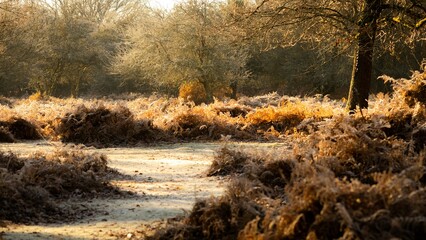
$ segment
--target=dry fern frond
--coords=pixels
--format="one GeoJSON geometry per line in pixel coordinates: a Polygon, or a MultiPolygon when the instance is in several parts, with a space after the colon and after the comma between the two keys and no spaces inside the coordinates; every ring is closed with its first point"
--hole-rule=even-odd
{"type": "Polygon", "coordinates": [[[63,220],[64,214],[69,215],[72,219],[72,213],[67,213],[68,209],[63,209],[56,203],[71,196],[88,197],[97,196],[101,194],[119,194],[120,191],[111,186],[108,179],[118,174],[107,166],[107,160],[105,156],[97,153],[89,154],[66,150],[61,150],[51,154],[37,153],[25,158],[19,158],[15,154],[0,152],[0,200],[3,206],[0,209],[0,220],[9,220],[15,222],[25,222],[37,220],[43,222],[49,222],[61,219],[63,220]]]}
{"type": "Polygon", "coordinates": [[[122,143],[130,140],[132,136],[136,134],[136,124],[130,111],[124,107],[120,107],[115,110],[110,110],[103,106],[100,106],[96,108],[88,108],[82,104],[72,113],[67,113],[62,119],[56,131],[57,134],[60,135],[62,140],[66,142],[70,142],[90,144],[107,144],[111,143],[116,144],[122,143]]]}

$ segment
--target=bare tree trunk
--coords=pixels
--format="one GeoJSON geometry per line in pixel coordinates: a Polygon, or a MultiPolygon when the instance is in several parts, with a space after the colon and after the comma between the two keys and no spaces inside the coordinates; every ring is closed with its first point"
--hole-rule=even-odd
{"type": "Polygon", "coordinates": [[[352,111],[356,109],[357,106],[362,109],[364,108],[368,108],[368,99],[370,91],[371,80],[372,76],[372,60],[374,40],[369,37],[363,37],[359,36],[360,38],[358,41],[358,46],[355,52],[352,75],[349,93],[347,105],[348,110],[352,111]]]}
{"type": "Polygon", "coordinates": [[[347,109],[353,112],[358,105],[360,109],[368,108],[368,99],[370,91],[370,87],[372,78],[372,64],[374,47],[375,37],[377,29],[377,19],[379,18],[381,9],[381,0],[366,0],[364,9],[363,10],[362,18],[359,24],[358,37],[358,45],[355,51],[352,75],[348,99],[347,105],[347,109]]]}
{"type": "Polygon", "coordinates": [[[230,85],[231,91],[231,99],[235,99],[236,101],[237,97],[238,83],[238,81],[237,80],[233,80],[233,82],[232,80],[230,85]]]}

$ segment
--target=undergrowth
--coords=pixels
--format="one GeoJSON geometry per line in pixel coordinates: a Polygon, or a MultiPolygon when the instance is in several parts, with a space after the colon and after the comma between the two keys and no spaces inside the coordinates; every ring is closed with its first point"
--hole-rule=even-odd
{"type": "Polygon", "coordinates": [[[40,153],[36,153],[26,157],[19,157],[13,153],[9,152],[0,152],[0,201],[2,205],[0,209],[0,221],[8,220],[9,221],[23,223],[34,221],[41,222],[49,222],[57,220],[64,220],[64,215],[71,219],[79,214],[74,210],[60,207],[58,203],[65,200],[70,197],[88,198],[108,194],[123,194],[109,183],[110,178],[118,173],[107,166],[107,161],[106,156],[97,153],[89,154],[85,154],[79,151],[70,151],[65,150],[59,150],[51,154],[40,153]]]}
{"type": "Polygon", "coordinates": [[[256,112],[267,111],[267,114],[247,113],[254,123],[262,128],[262,124],[271,123],[274,128],[281,129],[270,119],[279,119],[290,127],[298,125],[293,134],[293,152],[254,153],[246,150],[224,148],[219,151],[208,172],[207,176],[228,175],[232,178],[224,196],[199,201],[194,205],[193,210],[179,221],[170,223],[169,226],[156,232],[150,239],[423,239],[426,233],[426,152],[425,148],[426,104],[425,96],[426,76],[425,72],[414,72],[412,79],[396,80],[385,78],[393,83],[394,91],[393,95],[378,94],[370,104],[370,108],[351,115],[339,114],[309,115],[309,111],[292,110],[291,122],[286,120],[287,115],[270,106],[256,112]],[[268,111],[269,107],[275,111],[268,111]]]}
{"type": "Polygon", "coordinates": [[[111,110],[102,105],[90,108],[88,108],[84,105],[80,105],[74,112],[68,114],[61,118],[54,131],[60,139],[65,142],[69,142],[80,143],[102,147],[110,145],[129,144],[135,141],[142,141],[147,142],[156,141],[161,138],[161,132],[154,128],[149,120],[142,120],[136,121],[129,109],[121,106],[111,110]]]}
{"type": "MultiPolygon", "coordinates": [[[[353,115],[345,114],[341,103],[321,97],[299,99],[272,94],[251,98],[245,97],[238,100],[216,101],[211,104],[197,105],[184,99],[169,99],[157,96],[146,98],[88,100],[78,99],[63,100],[54,98],[29,100],[15,100],[9,105],[0,105],[1,118],[0,137],[3,141],[16,141],[20,135],[13,132],[13,128],[8,124],[18,119],[24,119],[46,138],[98,146],[164,141],[191,140],[290,140],[294,151],[279,151],[265,154],[225,148],[219,150],[207,176],[230,176],[231,181],[224,196],[198,201],[188,215],[158,231],[149,239],[422,239],[426,233],[426,72],[414,72],[411,79],[394,79],[383,77],[385,81],[391,82],[394,89],[393,94],[379,94],[371,98],[369,109],[359,110],[353,115]]],[[[13,155],[3,154],[4,162],[0,164],[2,171],[2,194],[8,194],[4,199],[13,199],[20,194],[34,194],[35,202],[48,196],[56,197],[75,192],[74,178],[85,177],[84,171],[77,176],[67,176],[74,181],[57,181],[57,177],[39,178],[36,173],[42,169],[57,169],[62,173],[64,168],[79,168],[72,164],[57,166],[46,164],[39,168],[37,164],[42,158],[34,157],[30,170],[22,174],[29,165],[15,159],[13,155]],[[25,181],[38,184],[28,186],[25,181]]],[[[47,200],[39,204],[47,212],[56,210],[47,200]]],[[[98,189],[98,181],[84,185],[98,189]]],[[[96,171],[89,166],[91,174],[96,171]]]]}
{"type": "Polygon", "coordinates": [[[21,118],[11,118],[6,121],[0,121],[0,142],[15,142],[17,139],[22,140],[37,140],[42,138],[37,127],[33,124],[26,120],[21,118]]]}
{"type": "Polygon", "coordinates": [[[218,140],[225,139],[249,141],[260,141],[285,139],[286,135],[294,133],[299,125],[308,122],[317,122],[332,116],[342,111],[341,103],[320,97],[300,99],[271,94],[263,96],[222,101],[215,99],[214,103],[197,105],[182,98],[167,98],[159,96],[141,97],[90,99],[60,99],[52,97],[44,98],[17,99],[10,105],[0,105],[0,142],[9,142],[44,138],[50,140],[59,140],[65,142],[81,143],[92,146],[101,147],[147,143],[205,140],[218,140]]]}

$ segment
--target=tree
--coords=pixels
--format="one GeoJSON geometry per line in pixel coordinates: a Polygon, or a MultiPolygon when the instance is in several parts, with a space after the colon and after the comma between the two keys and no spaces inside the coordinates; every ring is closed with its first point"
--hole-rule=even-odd
{"type": "Polygon", "coordinates": [[[295,0],[263,0],[256,3],[249,14],[257,19],[256,26],[266,34],[269,42],[273,44],[284,41],[288,44],[293,44],[300,41],[308,41],[312,43],[326,44],[331,48],[338,46],[343,49],[353,49],[353,69],[347,107],[352,112],[357,107],[368,108],[368,97],[370,90],[373,56],[375,48],[390,49],[398,43],[405,43],[419,41],[425,41],[426,15],[426,2],[422,0],[341,0],[309,0],[305,1],[295,0]],[[283,32],[279,36],[271,29],[279,29],[283,32]]]}
{"type": "Polygon", "coordinates": [[[170,13],[158,12],[152,12],[141,23],[129,31],[128,36],[129,40],[127,48],[117,60],[113,70],[126,78],[141,79],[147,80],[154,84],[173,86],[175,87],[187,82],[195,81],[201,83],[211,97],[214,91],[224,86],[228,87],[232,85],[236,90],[235,79],[246,79],[245,63],[247,62],[248,56],[245,50],[245,46],[232,41],[232,33],[226,31],[224,27],[225,16],[220,8],[220,4],[202,0],[190,0],[177,5],[170,13]]]}
{"type": "Polygon", "coordinates": [[[29,64],[32,60],[34,52],[33,41],[31,33],[33,30],[33,21],[32,16],[37,10],[32,2],[9,0],[9,1],[0,2],[0,94],[11,95],[22,94],[25,90],[28,80],[29,68],[29,64]]]}
{"type": "Polygon", "coordinates": [[[81,85],[90,80],[93,67],[96,66],[97,56],[94,39],[90,36],[94,30],[93,25],[89,22],[77,19],[71,16],[66,16],[52,15],[40,20],[47,22],[41,28],[38,37],[39,45],[37,49],[38,58],[34,62],[32,68],[31,84],[33,88],[45,95],[52,95],[56,90],[59,85],[69,85],[69,94],[72,96],[77,96],[79,92],[81,85]]]}
{"type": "Polygon", "coordinates": [[[96,0],[52,0],[44,2],[39,1],[39,13],[33,17],[33,39],[37,54],[31,64],[31,76],[30,87],[46,95],[58,94],[65,95],[64,89],[68,89],[68,94],[72,96],[78,96],[81,90],[99,82],[99,79],[108,79],[107,68],[110,56],[115,54],[122,39],[124,31],[119,29],[126,27],[134,16],[138,6],[138,1],[128,0],[110,0],[106,1],[96,0]]]}

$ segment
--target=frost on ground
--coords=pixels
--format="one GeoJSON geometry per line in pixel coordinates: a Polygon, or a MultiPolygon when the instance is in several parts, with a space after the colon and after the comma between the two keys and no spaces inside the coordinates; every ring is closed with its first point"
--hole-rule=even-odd
{"type": "MultiPolygon", "coordinates": [[[[210,166],[216,151],[224,143],[184,143],[180,144],[166,145],[152,147],[92,149],[82,148],[88,152],[99,152],[107,155],[110,161],[109,166],[128,176],[111,182],[123,190],[132,191],[136,195],[124,197],[103,197],[87,200],[70,199],[62,204],[89,210],[94,209],[95,211],[77,221],[64,223],[46,224],[41,225],[36,223],[28,225],[10,224],[1,228],[0,238],[7,239],[108,239],[141,238],[165,223],[165,219],[177,217],[184,214],[192,208],[196,199],[201,199],[222,194],[226,179],[215,177],[206,177],[206,171],[210,166]]],[[[0,150],[13,152],[24,155],[39,151],[52,152],[56,147],[45,142],[27,142],[29,143],[5,144],[0,145],[0,150]]],[[[282,144],[260,144],[255,145],[266,148],[275,148],[282,144]]],[[[246,143],[241,145],[254,145],[246,143]]]]}

